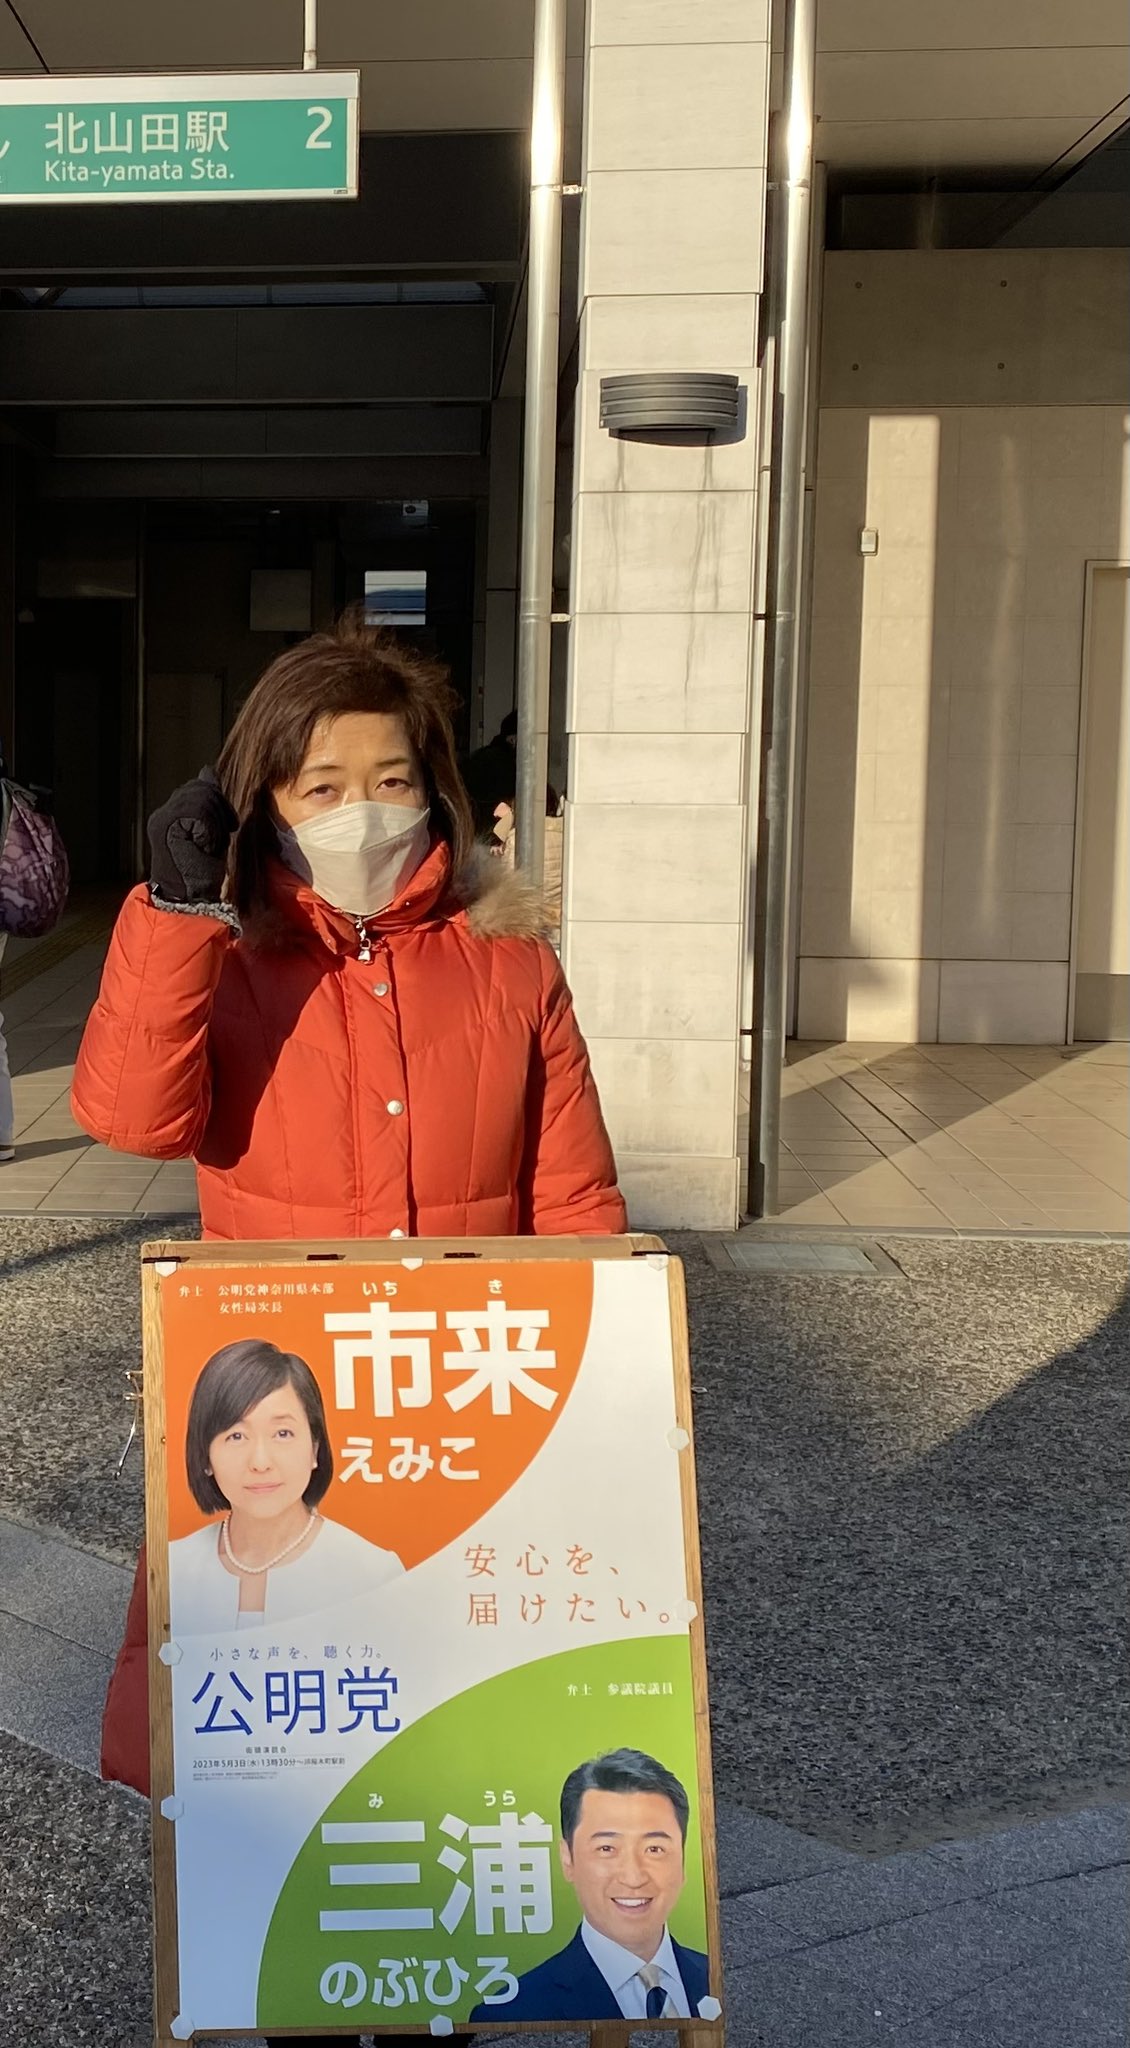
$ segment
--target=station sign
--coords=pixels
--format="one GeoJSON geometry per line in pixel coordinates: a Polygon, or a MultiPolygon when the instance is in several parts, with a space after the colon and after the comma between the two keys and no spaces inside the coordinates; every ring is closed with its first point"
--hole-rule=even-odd
{"type": "Polygon", "coordinates": [[[279,200],[357,197],[358,186],[359,73],[318,72],[73,78],[56,76],[0,79],[0,204],[279,200]]]}

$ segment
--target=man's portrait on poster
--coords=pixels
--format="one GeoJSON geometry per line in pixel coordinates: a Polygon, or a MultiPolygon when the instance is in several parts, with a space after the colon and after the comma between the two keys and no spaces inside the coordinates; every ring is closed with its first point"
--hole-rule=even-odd
{"type": "Polygon", "coordinates": [[[515,1996],[504,2005],[476,2006],[470,2021],[578,2021],[692,2018],[709,1992],[708,1957],[674,1940],[667,1925],[683,1891],[690,1806],[685,1787],[663,1764],[641,1751],[623,1747],[580,1764],[564,1781],[560,1803],[562,1870],[577,1896],[582,1918],[574,1938],[561,1950],[519,1978],[515,1996]]]}

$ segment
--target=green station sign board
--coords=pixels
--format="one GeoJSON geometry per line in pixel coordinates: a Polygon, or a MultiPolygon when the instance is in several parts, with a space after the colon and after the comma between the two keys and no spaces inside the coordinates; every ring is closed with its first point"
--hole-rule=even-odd
{"type": "Polygon", "coordinates": [[[166,76],[0,78],[0,204],[205,200],[235,201],[356,197],[357,192],[359,76],[356,72],[311,72],[166,76]]]}

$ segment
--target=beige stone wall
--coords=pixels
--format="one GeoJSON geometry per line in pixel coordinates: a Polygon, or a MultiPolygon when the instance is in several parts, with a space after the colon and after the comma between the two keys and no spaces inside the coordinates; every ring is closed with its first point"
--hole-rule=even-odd
{"type": "Polygon", "coordinates": [[[1124,251],[837,254],[828,258],[802,846],[797,1032],[804,1038],[1062,1042],[1067,1021],[1083,619],[1087,561],[1126,559],[1129,269],[1124,251]],[[878,530],[878,555],[860,556],[860,528],[878,530]]]}
{"type": "Polygon", "coordinates": [[[763,231],[767,113],[768,0],[591,0],[586,76],[578,411],[572,516],[568,787],[562,948],[603,1097],[634,1224],[732,1227],[738,1211],[737,1032],[745,889],[745,773],[756,469],[756,339],[763,231]],[[653,368],[736,371],[744,390],[743,430],[726,446],[662,445],[614,440],[598,426],[600,375],[653,368]]]}

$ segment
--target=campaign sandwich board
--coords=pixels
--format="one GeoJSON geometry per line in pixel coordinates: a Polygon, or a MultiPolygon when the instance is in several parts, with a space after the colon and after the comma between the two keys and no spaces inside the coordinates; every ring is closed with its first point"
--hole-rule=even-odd
{"type": "Polygon", "coordinates": [[[296,1244],[156,1243],[142,1253],[157,2039],[161,2045],[216,2034],[314,2034],[570,2027],[679,2027],[721,2036],[721,1992],[710,1764],[683,1273],[656,1238],[296,1244]]]}

